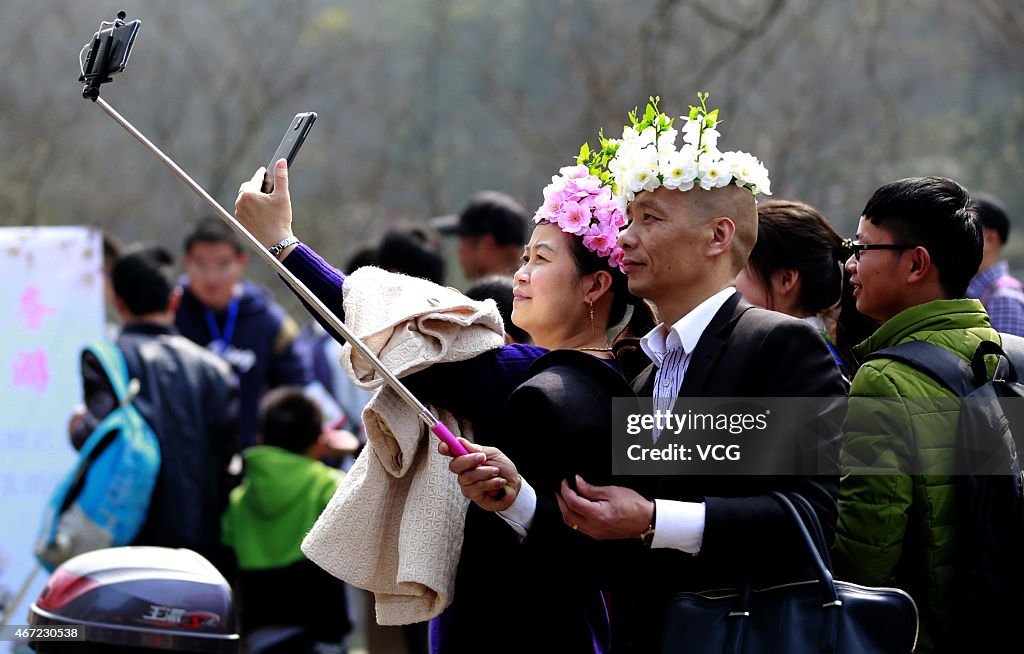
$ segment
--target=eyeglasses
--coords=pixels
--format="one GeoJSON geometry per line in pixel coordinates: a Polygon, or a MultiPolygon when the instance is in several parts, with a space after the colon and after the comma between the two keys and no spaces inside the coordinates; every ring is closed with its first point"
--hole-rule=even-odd
{"type": "Polygon", "coordinates": [[[886,244],[863,244],[849,239],[844,240],[844,246],[847,250],[852,253],[856,260],[860,261],[862,252],[870,250],[888,250],[899,251],[916,248],[916,245],[886,244]]]}
{"type": "Polygon", "coordinates": [[[233,259],[224,261],[203,261],[191,260],[186,262],[186,268],[189,273],[207,277],[222,276],[234,273],[236,268],[241,263],[237,260],[233,259]]]}

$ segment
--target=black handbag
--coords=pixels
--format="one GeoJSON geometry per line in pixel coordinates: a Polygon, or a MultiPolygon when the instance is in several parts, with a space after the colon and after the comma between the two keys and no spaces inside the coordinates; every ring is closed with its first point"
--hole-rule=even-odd
{"type": "Polygon", "coordinates": [[[903,654],[915,650],[918,629],[918,613],[913,599],[901,589],[867,587],[833,579],[832,567],[821,526],[809,502],[799,495],[773,492],[773,496],[796,521],[818,573],[818,579],[758,589],[749,585],[737,590],[677,593],[668,604],[662,651],[704,654],[795,654],[825,652],[844,654],[903,654]]]}

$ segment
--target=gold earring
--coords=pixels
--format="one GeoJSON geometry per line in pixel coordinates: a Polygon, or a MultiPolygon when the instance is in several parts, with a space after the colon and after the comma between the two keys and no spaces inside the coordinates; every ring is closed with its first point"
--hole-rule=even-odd
{"type": "Polygon", "coordinates": [[[592,330],[592,336],[596,336],[596,328],[595,324],[593,302],[589,300],[589,319],[591,324],[592,330]]]}

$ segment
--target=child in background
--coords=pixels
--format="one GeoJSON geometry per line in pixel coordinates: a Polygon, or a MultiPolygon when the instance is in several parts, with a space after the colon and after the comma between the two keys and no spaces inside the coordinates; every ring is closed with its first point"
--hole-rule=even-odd
{"type": "Polygon", "coordinates": [[[346,651],[344,639],[350,628],[344,584],[305,558],[299,545],[333,495],[344,474],[314,459],[321,433],[322,415],[319,406],[298,388],[281,387],[266,394],[259,416],[259,444],[244,451],[245,471],[242,483],[232,492],[229,506],[222,519],[223,541],[235,554],[239,572],[236,586],[241,607],[241,624],[252,654],[302,654],[346,651]]]}

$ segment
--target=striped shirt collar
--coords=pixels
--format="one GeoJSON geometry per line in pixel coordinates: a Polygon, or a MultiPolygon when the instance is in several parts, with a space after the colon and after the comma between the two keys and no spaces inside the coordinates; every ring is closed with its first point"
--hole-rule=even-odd
{"type": "Polygon", "coordinates": [[[658,325],[641,339],[641,348],[659,368],[667,352],[673,348],[682,347],[685,352],[692,352],[700,338],[716,314],[730,297],[736,292],[735,288],[730,286],[707,298],[668,329],[663,322],[658,325]]]}

